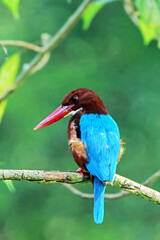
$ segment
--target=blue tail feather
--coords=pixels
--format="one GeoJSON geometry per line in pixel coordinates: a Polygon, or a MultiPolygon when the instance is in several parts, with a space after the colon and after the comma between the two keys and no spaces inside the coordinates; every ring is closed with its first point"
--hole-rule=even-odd
{"type": "Polygon", "coordinates": [[[104,199],[105,189],[107,187],[103,185],[100,180],[96,177],[94,177],[94,219],[95,223],[100,224],[103,222],[104,214],[104,199]]]}

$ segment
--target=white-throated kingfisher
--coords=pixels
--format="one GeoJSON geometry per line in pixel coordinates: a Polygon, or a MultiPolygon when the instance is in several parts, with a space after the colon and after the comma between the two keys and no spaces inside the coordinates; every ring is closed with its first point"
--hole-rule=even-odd
{"type": "Polygon", "coordinates": [[[103,222],[104,212],[104,197],[106,185],[107,181],[113,182],[116,170],[117,164],[120,159],[123,152],[122,141],[120,140],[120,136],[118,127],[116,123],[108,113],[106,108],[104,104],[100,98],[96,93],[89,89],[85,88],[81,88],[70,92],[64,97],[59,108],[58,108],[36,126],[34,130],[47,126],[59,120],[67,115],[72,115],[68,127],[68,132],[69,144],[75,161],[79,166],[83,170],[87,170],[91,174],[93,178],[94,196],[94,211],[93,209],[95,223],[99,224],[103,222]]]}

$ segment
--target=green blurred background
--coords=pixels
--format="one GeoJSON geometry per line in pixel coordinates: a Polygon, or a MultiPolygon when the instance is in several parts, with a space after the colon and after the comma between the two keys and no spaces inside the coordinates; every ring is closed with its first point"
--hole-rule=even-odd
{"type": "MultiPolygon", "coordinates": [[[[31,76],[25,82],[9,99],[7,108],[0,129],[0,167],[7,169],[32,169],[68,171],[77,169],[67,143],[67,130],[68,118],[64,119],[48,127],[35,132],[33,130],[36,124],[58,107],[63,96],[71,90],[82,87],[90,88],[101,96],[109,112],[119,125],[122,139],[126,142],[126,151],[117,169],[118,174],[123,175],[140,183],[159,169],[160,149],[160,51],[154,41],[146,48],[139,31],[130,20],[124,11],[123,4],[117,2],[105,6],[94,20],[88,31],[83,31],[81,20],[64,41],[54,51],[48,64],[42,70],[31,76]]],[[[52,239],[67,240],[74,239],[78,240],[87,239],[133,240],[137,239],[160,240],[160,208],[152,203],[134,196],[112,201],[105,201],[105,214],[104,223],[100,225],[95,224],[92,216],[93,200],[81,198],[72,194],[63,186],[59,184],[46,185],[26,182],[15,182],[16,192],[10,193],[3,182],[0,182],[0,240],[48,240],[52,239]]],[[[15,21],[9,11],[1,4],[0,9],[0,39],[9,39],[24,40],[36,43],[42,33],[46,32],[52,35],[59,29],[81,1],[73,1],[71,5],[64,1],[55,1],[49,0],[33,1],[29,0],[20,2],[20,21],[15,21]]],[[[27,51],[13,47],[8,47],[9,55],[18,50],[22,54],[21,63],[28,63],[35,54],[31,51],[27,51]]],[[[83,184],[75,186],[85,192],[92,192],[92,184],[83,184]]],[[[107,193],[120,191],[114,187],[107,187],[107,193]]],[[[160,180],[151,186],[159,191],[160,180]]],[[[0,64],[3,64],[3,53],[1,49],[0,64]]]]}

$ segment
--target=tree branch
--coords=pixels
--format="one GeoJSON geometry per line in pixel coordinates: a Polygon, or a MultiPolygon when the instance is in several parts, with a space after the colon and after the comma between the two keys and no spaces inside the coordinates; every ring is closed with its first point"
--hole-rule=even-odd
{"type": "MultiPolygon", "coordinates": [[[[93,194],[89,194],[82,192],[78,190],[72,186],[67,184],[63,184],[63,186],[64,186],[76,195],[77,195],[84,198],[94,198],[94,195],[93,194]]],[[[109,194],[105,194],[105,199],[110,200],[114,200],[128,196],[132,194],[131,192],[123,191],[118,192],[120,193],[109,194]]],[[[160,171],[158,171],[150,177],[144,182],[141,184],[145,186],[151,185],[154,182],[160,178],[160,171]]]]}
{"type": "Polygon", "coordinates": [[[42,47],[39,46],[34,44],[23,41],[15,40],[0,40],[0,44],[4,45],[5,46],[15,46],[22,47],[27,49],[32,50],[36,52],[40,52],[42,51],[42,47]]]}
{"type": "Polygon", "coordinates": [[[83,177],[80,173],[76,172],[67,172],[53,171],[49,171],[31,170],[0,170],[0,180],[18,180],[18,181],[22,180],[33,181],[41,183],[53,183],[55,182],[68,183],[72,184],[86,182],[90,181],[89,175],[88,173],[84,173],[83,177]]]}
{"type": "MultiPolygon", "coordinates": [[[[35,67],[41,63],[44,59],[45,55],[48,55],[61,41],[71,30],[75,24],[76,24],[87,7],[93,0],[84,0],[82,3],[73,14],[69,18],[59,31],[57,33],[54,37],[52,37],[48,44],[42,48],[42,50],[28,65],[27,63],[27,67],[25,67],[16,79],[14,83],[11,87],[8,88],[0,94],[0,102],[2,101],[10,95],[16,90],[18,86],[22,84],[23,82],[28,76],[30,74],[34,71],[35,67]]],[[[44,64],[41,65],[44,66],[44,64]]]]}
{"type": "MultiPolygon", "coordinates": [[[[86,172],[85,171],[83,177],[80,173],[76,172],[68,172],[50,171],[46,171],[26,170],[0,170],[0,180],[19,180],[17,181],[23,180],[32,181],[42,183],[52,183],[57,182],[74,184],[76,183],[80,183],[89,182],[90,178],[89,173],[86,172]]],[[[117,174],[115,174],[114,183],[114,185],[119,187],[130,193],[153,202],[159,205],[160,205],[160,192],[157,191],[143,185],[124,177],[117,174]]],[[[148,184],[156,180],[160,177],[160,171],[159,171],[147,180],[145,183],[148,184]]],[[[82,193],[80,194],[84,197],[92,198],[94,196],[89,194],[82,193]]],[[[75,189],[71,191],[80,196],[79,191],[75,189]]],[[[113,199],[113,195],[111,195],[109,199],[113,199]]],[[[110,184],[109,181],[108,184],[110,184]]],[[[107,196],[106,194],[105,197],[107,196]]]]}

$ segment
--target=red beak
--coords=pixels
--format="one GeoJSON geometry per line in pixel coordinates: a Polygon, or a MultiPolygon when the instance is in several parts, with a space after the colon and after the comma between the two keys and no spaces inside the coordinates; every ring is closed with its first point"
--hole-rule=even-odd
{"type": "Polygon", "coordinates": [[[71,107],[73,106],[71,105],[69,106],[63,106],[63,107],[61,106],[59,107],[54,111],[47,117],[38,124],[34,129],[35,130],[45,127],[59,120],[72,111],[71,107]]]}

